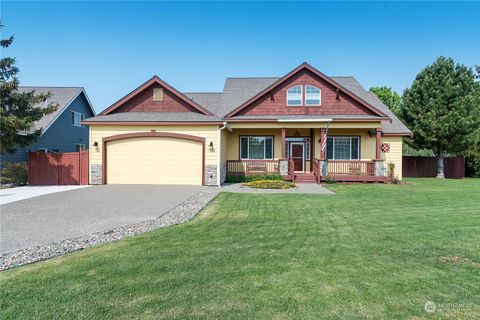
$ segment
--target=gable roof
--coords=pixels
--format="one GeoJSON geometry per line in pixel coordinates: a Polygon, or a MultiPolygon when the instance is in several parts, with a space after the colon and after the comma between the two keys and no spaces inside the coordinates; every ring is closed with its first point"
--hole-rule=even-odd
{"type": "Polygon", "coordinates": [[[53,112],[44,116],[40,120],[36,121],[31,129],[26,133],[32,133],[38,130],[42,130],[42,135],[79,95],[83,93],[87,101],[87,103],[94,117],[96,113],[83,87],[52,87],[30,86],[20,86],[18,89],[19,92],[29,92],[34,91],[39,94],[45,94],[50,92],[50,96],[47,100],[47,103],[38,103],[33,107],[40,108],[45,108],[47,104],[52,103],[58,104],[57,109],[53,112]]]}
{"type": "Polygon", "coordinates": [[[382,120],[382,129],[383,133],[388,134],[403,134],[412,135],[412,133],[398,118],[373,92],[365,90],[361,84],[353,77],[349,76],[347,77],[335,77],[336,81],[343,84],[343,85],[366,101],[370,103],[380,110],[389,117],[391,121],[386,120],[382,120]]]}
{"type": "Polygon", "coordinates": [[[180,92],[168,84],[157,76],[154,76],[148,80],[144,83],[122,98],[106,109],[98,115],[107,115],[118,108],[126,102],[133,98],[139,93],[144,90],[148,87],[153,84],[158,84],[169,91],[177,97],[201,113],[205,115],[213,115],[211,112],[201,106],[197,103],[180,92]]]}
{"type": "MultiPolygon", "coordinates": [[[[217,96],[213,103],[210,99],[203,99],[201,95],[208,95],[208,93],[197,93],[196,96],[192,95],[193,100],[198,96],[198,102],[220,117],[223,117],[234,109],[277,81],[281,77],[247,77],[243,78],[227,78],[225,82],[223,94],[214,93],[217,96]]],[[[329,77],[333,80],[337,82],[347,89],[363,99],[385,114],[390,120],[384,120],[380,119],[382,123],[382,129],[385,134],[396,134],[411,135],[411,131],[404,125],[386,105],[381,102],[375,94],[364,89],[358,81],[353,76],[342,76],[340,77],[329,77]]],[[[279,119],[286,119],[305,118],[305,116],[288,116],[290,115],[278,116],[274,115],[270,116],[236,116],[235,119],[244,120],[253,120],[268,119],[272,120],[279,119]]],[[[337,115],[325,117],[341,120],[355,119],[374,120],[380,118],[377,116],[361,116],[337,115]]],[[[323,118],[319,115],[314,118],[323,118]]],[[[229,121],[234,120],[231,117],[229,121]]]]}
{"type": "Polygon", "coordinates": [[[284,76],[280,78],[264,89],[224,116],[227,118],[235,116],[239,112],[248,107],[252,103],[280,85],[303,70],[307,70],[311,72],[328,83],[333,86],[339,91],[343,92],[351,98],[362,105],[364,107],[372,111],[380,116],[386,116],[385,114],[363,99],[344,87],[340,84],[331,78],[325,75],[305,62],[284,76]]]}
{"type": "Polygon", "coordinates": [[[188,92],[182,94],[192,102],[209,111],[211,116],[206,116],[199,114],[195,116],[188,116],[180,112],[172,112],[168,113],[152,112],[142,115],[131,113],[119,113],[117,117],[112,114],[107,117],[101,115],[88,119],[83,123],[94,122],[130,122],[190,122],[195,123],[204,122],[245,120],[256,121],[265,120],[269,121],[303,119],[307,117],[314,119],[327,118],[342,121],[370,121],[381,120],[383,133],[389,135],[412,135],[411,131],[379,100],[375,94],[364,89],[353,76],[346,76],[342,77],[327,77],[345,91],[349,93],[377,110],[376,115],[345,115],[325,116],[317,115],[313,116],[289,115],[270,115],[264,116],[258,115],[227,117],[233,111],[263,92],[283,78],[284,77],[236,77],[226,78],[222,92],[188,92]]]}

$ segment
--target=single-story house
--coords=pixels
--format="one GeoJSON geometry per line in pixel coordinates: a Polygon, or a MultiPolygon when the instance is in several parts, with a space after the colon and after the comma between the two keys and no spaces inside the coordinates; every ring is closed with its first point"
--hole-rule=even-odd
{"type": "Polygon", "coordinates": [[[36,142],[24,148],[20,147],[16,148],[15,153],[6,153],[1,155],[1,162],[18,162],[27,161],[27,153],[39,151],[68,152],[72,152],[87,148],[89,144],[89,129],[81,123],[82,120],[93,117],[96,114],[84,88],[80,87],[51,87],[21,86],[18,91],[25,92],[29,92],[34,91],[39,94],[44,94],[50,91],[50,97],[44,102],[38,104],[34,107],[43,108],[52,103],[58,104],[56,111],[46,115],[39,120],[35,122],[29,133],[41,130],[41,134],[36,142]]]}
{"type": "Polygon", "coordinates": [[[406,126],[372,93],[366,90],[352,77],[328,77],[306,62],[282,77],[227,78],[222,92],[206,92],[182,93],[155,76],[97,115],[82,122],[90,127],[90,183],[95,184],[178,184],[217,185],[222,183],[228,175],[241,175],[275,173],[289,179],[317,181],[330,177],[345,181],[386,181],[387,163],[394,163],[394,175],[402,179],[402,137],[412,135],[406,126]]]}

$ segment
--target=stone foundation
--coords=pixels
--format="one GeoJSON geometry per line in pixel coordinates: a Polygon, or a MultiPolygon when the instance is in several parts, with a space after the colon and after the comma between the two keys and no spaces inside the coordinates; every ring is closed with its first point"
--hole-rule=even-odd
{"type": "Polygon", "coordinates": [[[94,185],[102,184],[102,165],[100,164],[93,164],[89,167],[91,167],[90,177],[91,181],[91,184],[94,185]]]}
{"type": "Polygon", "coordinates": [[[320,174],[324,177],[328,175],[328,164],[326,160],[319,160],[320,174]]]}
{"type": "Polygon", "coordinates": [[[220,170],[220,183],[224,183],[226,179],[226,175],[227,169],[226,164],[222,164],[220,170]]]}
{"type": "Polygon", "coordinates": [[[279,160],[279,173],[281,176],[285,176],[288,175],[288,160],[279,160]]]}
{"type": "Polygon", "coordinates": [[[205,168],[205,183],[210,186],[217,185],[217,166],[215,165],[206,165],[205,168]]]}
{"type": "Polygon", "coordinates": [[[385,176],[385,164],[383,160],[374,160],[374,175],[377,176],[385,176]]]}

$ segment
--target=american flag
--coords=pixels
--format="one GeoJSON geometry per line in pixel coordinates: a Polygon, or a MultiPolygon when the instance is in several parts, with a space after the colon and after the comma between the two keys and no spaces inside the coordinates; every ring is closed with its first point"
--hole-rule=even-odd
{"type": "Polygon", "coordinates": [[[322,154],[324,154],[326,149],[327,140],[327,136],[325,134],[325,138],[322,142],[321,146],[321,150],[322,154]]]}

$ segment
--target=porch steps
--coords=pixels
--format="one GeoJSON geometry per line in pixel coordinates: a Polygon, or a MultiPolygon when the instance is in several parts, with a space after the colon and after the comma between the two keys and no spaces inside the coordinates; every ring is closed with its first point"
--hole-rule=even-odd
{"type": "Polygon", "coordinates": [[[316,179],[314,175],[312,174],[295,174],[295,182],[300,183],[316,183],[316,179]]]}

